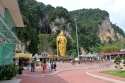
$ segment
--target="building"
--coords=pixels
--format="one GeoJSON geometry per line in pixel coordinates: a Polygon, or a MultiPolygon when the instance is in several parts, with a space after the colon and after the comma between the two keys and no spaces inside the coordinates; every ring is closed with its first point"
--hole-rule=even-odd
{"type": "Polygon", "coordinates": [[[24,27],[24,25],[20,11],[19,7],[18,2],[17,0],[0,0],[0,65],[3,65],[8,64],[12,62],[13,62],[13,60],[15,53],[15,48],[16,44],[19,44],[20,42],[18,38],[17,39],[16,31],[16,27],[24,27]]]}

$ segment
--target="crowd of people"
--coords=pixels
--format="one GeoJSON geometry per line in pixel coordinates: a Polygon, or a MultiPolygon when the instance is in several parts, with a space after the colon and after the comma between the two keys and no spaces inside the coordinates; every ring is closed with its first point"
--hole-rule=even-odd
{"type": "MultiPolygon", "coordinates": [[[[42,62],[41,63],[42,71],[44,74],[47,70],[50,71],[54,71],[52,70],[56,71],[56,66],[57,68],[56,62],[52,62],[46,63],[48,62],[44,61],[42,62]]],[[[30,61],[26,68],[28,70],[29,70],[31,66],[31,72],[36,72],[35,67],[36,69],[36,65],[35,61],[32,61],[31,63],[30,61]]]]}
{"type": "MultiPolygon", "coordinates": [[[[51,61],[47,62],[45,61],[41,61],[43,62],[39,63],[41,67],[41,71],[44,73],[46,73],[48,71],[56,71],[56,69],[57,65],[55,61],[51,61]]],[[[99,66],[99,68],[110,67],[110,66],[113,62],[106,60],[108,61],[83,61],[79,62],[78,60],[78,64],[84,64],[82,63],[86,64],[91,65],[89,64],[94,65],[95,64],[99,66]]],[[[26,70],[30,70],[31,68],[31,72],[36,72],[36,62],[35,61],[31,61],[31,63],[30,61],[26,67],[26,70]]],[[[74,59],[70,61],[66,61],[69,62],[73,65],[75,65],[76,61],[74,59]]],[[[25,69],[21,66],[19,70],[19,74],[22,74],[22,70],[23,70],[25,69]]],[[[64,60],[60,61],[64,64],[64,60]]]]}
{"type": "Polygon", "coordinates": [[[41,66],[43,69],[43,73],[46,72],[47,68],[49,71],[55,70],[53,71],[56,71],[56,66],[57,68],[56,62],[49,62],[47,65],[46,61],[44,62],[43,63],[41,66]]]}

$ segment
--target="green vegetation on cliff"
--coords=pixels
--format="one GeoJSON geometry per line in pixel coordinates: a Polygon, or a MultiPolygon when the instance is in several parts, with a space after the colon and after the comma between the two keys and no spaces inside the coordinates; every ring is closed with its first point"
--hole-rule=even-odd
{"type": "MultiPolygon", "coordinates": [[[[50,5],[46,5],[41,2],[37,2],[36,0],[18,0],[21,12],[25,26],[24,28],[18,28],[17,31],[18,38],[24,43],[26,44],[26,50],[34,54],[37,52],[40,52],[40,48],[42,51],[44,47],[39,47],[40,41],[43,42],[42,40],[39,40],[40,36],[39,34],[42,34],[42,38],[43,34],[47,34],[48,39],[46,40],[49,42],[48,47],[50,47],[54,50],[56,50],[55,38],[60,31],[59,29],[56,34],[52,34],[51,31],[49,24],[49,23],[54,22],[54,26],[55,25],[60,25],[60,23],[59,22],[55,22],[54,21],[57,17],[61,18],[63,17],[66,21],[65,25],[64,23],[61,29],[66,30],[66,24],[70,23],[71,28],[72,26],[71,35],[72,37],[75,42],[73,44],[69,37],[67,37],[68,41],[67,47],[67,51],[75,50],[76,52],[76,35],[75,23],[73,19],[74,16],[78,16],[77,20],[79,41],[79,47],[83,47],[86,52],[93,52],[93,51],[97,52],[101,52],[103,47],[106,45],[106,42],[101,43],[99,36],[98,38],[99,29],[98,25],[102,23],[102,19],[103,20],[106,18],[104,17],[109,17],[109,13],[104,10],[96,9],[83,9],[79,10],[71,11],[70,12],[66,9],[62,7],[57,7],[55,8],[50,5]],[[38,24],[40,21],[41,20],[45,22],[40,24],[42,25],[39,28],[38,24]],[[30,41],[30,45],[27,45],[27,41],[30,41]],[[39,37],[37,36],[39,35],[39,37]],[[39,31],[40,30],[42,31],[39,31]]],[[[122,29],[121,29],[117,26],[114,24],[112,24],[112,26],[115,32],[117,32],[123,35],[124,38],[125,36],[125,35],[122,29]]],[[[111,45],[112,39],[111,42],[109,42],[111,45]]]]}

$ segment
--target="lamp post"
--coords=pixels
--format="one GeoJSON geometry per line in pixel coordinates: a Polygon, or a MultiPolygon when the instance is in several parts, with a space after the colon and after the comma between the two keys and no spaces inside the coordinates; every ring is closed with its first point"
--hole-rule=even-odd
{"type": "Polygon", "coordinates": [[[79,60],[79,49],[78,42],[78,38],[77,27],[77,23],[76,22],[77,18],[75,17],[74,17],[76,29],[76,34],[77,46],[78,58],[79,60]]]}

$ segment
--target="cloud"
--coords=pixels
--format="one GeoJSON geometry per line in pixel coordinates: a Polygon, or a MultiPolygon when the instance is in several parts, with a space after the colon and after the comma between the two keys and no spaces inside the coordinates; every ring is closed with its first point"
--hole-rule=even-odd
{"type": "Polygon", "coordinates": [[[47,5],[48,4],[50,4],[55,7],[60,6],[64,7],[65,8],[69,11],[80,9],[87,8],[98,8],[102,10],[105,10],[109,13],[111,22],[114,23],[118,24],[116,25],[118,26],[124,30],[125,32],[125,22],[124,24],[125,20],[125,10],[124,12],[125,8],[125,0],[36,0],[42,2],[47,5]]]}

